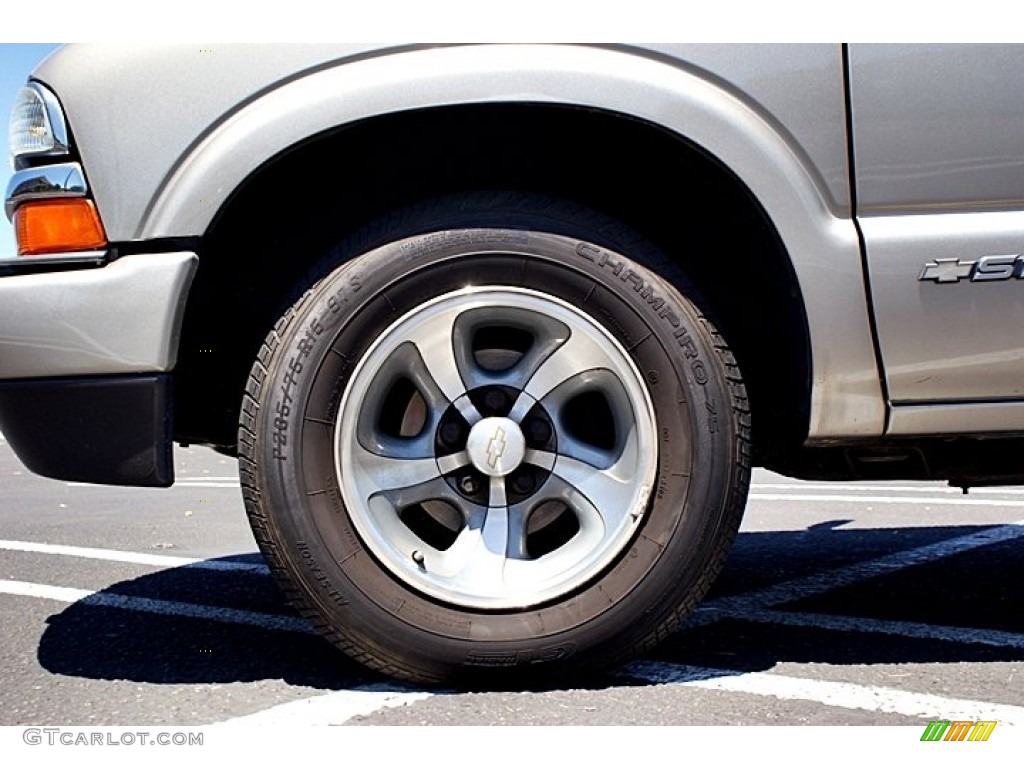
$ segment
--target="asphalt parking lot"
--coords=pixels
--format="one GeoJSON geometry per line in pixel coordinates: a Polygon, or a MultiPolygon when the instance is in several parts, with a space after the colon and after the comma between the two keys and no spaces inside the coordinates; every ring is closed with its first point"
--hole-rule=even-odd
{"type": "Polygon", "coordinates": [[[363,671],[321,640],[284,604],[260,559],[245,520],[233,460],[203,449],[177,450],[178,483],[170,490],[145,490],[87,486],[40,479],[26,471],[0,436],[0,676],[0,725],[193,725],[232,721],[256,724],[471,725],[475,724],[816,725],[924,725],[935,719],[993,720],[1001,724],[1024,724],[1024,488],[978,489],[967,496],[937,483],[801,483],[758,470],[738,543],[712,595],[685,628],[654,653],[579,687],[480,693],[414,689],[363,671]]]}

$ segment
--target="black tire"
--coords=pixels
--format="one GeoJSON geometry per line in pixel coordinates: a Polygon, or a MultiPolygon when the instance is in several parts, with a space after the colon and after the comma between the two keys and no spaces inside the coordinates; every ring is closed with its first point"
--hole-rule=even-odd
{"type": "Polygon", "coordinates": [[[614,222],[577,206],[513,195],[478,195],[395,214],[361,234],[332,257],[336,266],[285,313],[268,337],[251,372],[242,410],[238,449],[246,507],[259,547],[289,598],[330,640],[353,658],[385,674],[421,683],[493,680],[506,673],[594,671],[642,652],[663,638],[699,603],[722,565],[740,522],[749,478],[749,418],[745,393],[734,359],[685,280],[655,249],[614,222]],[[458,398],[450,373],[453,361],[463,390],[473,382],[469,396],[458,398]],[[447,345],[434,352],[427,339],[437,336],[447,345]],[[429,451],[438,469],[430,477],[429,451]]]}

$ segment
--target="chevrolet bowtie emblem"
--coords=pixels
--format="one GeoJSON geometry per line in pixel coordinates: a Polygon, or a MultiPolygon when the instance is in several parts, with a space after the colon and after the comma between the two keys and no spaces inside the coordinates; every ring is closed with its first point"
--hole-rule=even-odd
{"type": "Polygon", "coordinates": [[[499,425],[490,439],[487,447],[488,465],[493,469],[497,467],[497,463],[504,454],[506,447],[506,434],[504,429],[499,425]]]}
{"type": "Polygon", "coordinates": [[[976,261],[971,260],[949,259],[937,259],[926,263],[919,277],[920,281],[931,280],[940,283],[958,282],[962,279],[970,277],[976,261]]]}

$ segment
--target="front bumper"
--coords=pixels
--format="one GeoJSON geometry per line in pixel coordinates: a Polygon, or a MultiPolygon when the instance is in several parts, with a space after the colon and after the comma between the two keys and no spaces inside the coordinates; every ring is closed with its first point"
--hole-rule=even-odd
{"type": "Polygon", "coordinates": [[[193,252],[125,256],[101,268],[0,277],[0,430],[25,464],[34,472],[59,479],[128,485],[167,486],[174,480],[171,454],[170,375],[175,364],[184,306],[199,261],[193,252]]]}
{"type": "Polygon", "coordinates": [[[0,277],[0,380],[29,378],[166,372],[174,367],[185,300],[199,260],[192,252],[126,256],[102,268],[0,277]]]}

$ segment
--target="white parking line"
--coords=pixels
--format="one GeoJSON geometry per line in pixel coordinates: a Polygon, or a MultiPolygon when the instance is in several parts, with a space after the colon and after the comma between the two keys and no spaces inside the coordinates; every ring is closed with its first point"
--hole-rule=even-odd
{"type": "MultiPolygon", "coordinates": [[[[654,684],[733,692],[792,701],[799,700],[840,708],[904,715],[909,717],[975,720],[996,720],[1002,725],[1024,724],[1024,707],[987,702],[959,699],[874,686],[757,672],[746,672],[639,660],[627,665],[614,676],[654,684]]],[[[373,714],[381,709],[409,705],[442,694],[398,688],[368,686],[319,695],[286,703],[254,714],[230,719],[224,724],[295,725],[340,725],[356,716],[373,714]]]]}
{"type": "Polygon", "coordinates": [[[319,695],[284,703],[249,715],[237,717],[224,721],[219,725],[263,725],[267,726],[308,725],[340,725],[357,716],[369,715],[384,709],[404,706],[431,698],[434,693],[383,685],[371,685],[319,695]]]}
{"type": "Polygon", "coordinates": [[[165,568],[184,567],[206,570],[247,572],[258,574],[268,574],[269,570],[264,563],[249,563],[226,560],[213,560],[105,549],[8,540],[0,540],[0,550],[29,552],[107,561],[138,564],[165,568]]]}
{"type": "MultiPolygon", "coordinates": [[[[768,490],[766,491],[787,490],[834,493],[841,492],[863,493],[872,492],[899,493],[933,493],[965,496],[960,488],[934,485],[922,486],[903,486],[883,484],[866,484],[862,485],[831,483],[767,483],[755,482],[751,484],[751,491],[768,490]]],[[[983,487],[970,489],[970,495],[1024,495],[1024,488],[983,487]]]]}
{"type": "Polygon", "coordinates": [[[240,483],[236,480],[198,480],[187,480],[177,481],[173,484],[175,488],[183,487],[200,488],[240,488],[240,483]]]}
{"type": "Polygon", "coordinates": [[[200,474],[198,475],[179,475],[176,482],[210,481],[217,482],[232,482],[237,485],[239,484],[238,474],[223,476],[206,475],[200,474]]]}
{"type": "MultiPolygon", "coordinates": [[[[238,480],[229,478],[223,479],[200,479],[181,480],[176,480],[173,486],[174,488],[187,487],[210,488],[239,488],[240,484],[238,480]]],[[[72,487],[96,488],[97,484],[81,482],[66,482],[65,485],[72,487]]]]}
{"type": "Polygon", "coordinates": [[[885,496],[855,496],[832,494],[779,494],[754,492],[748,495],[749,500],[769,501],[808,502],[821,502],[855,504],[903,504],[955,506],[1002,507],[1024,508],[1024,501],[992,499],[977,499],[965,497],[885,496]]]}
{"type": "Polygon", "coordinates": [[[178,480],[219,480],[235,482],[239,481],[239,475],[189,475],[183,474],[178,476],[178,480]]]}
{"type": "Polygon", "coordinates": [[[120,595],[109,592],[98,592],[58,586],[0,579],[0,593],[46,599],[79,605],[114,608],[130,611],[200,619],[226,623],[256,626],[264,629],[312,634],[318,634],[306,620],[296,617],[262,613],[237,609],[164,600],[120,595]]]}
{"type": "Polygon", "coordinates": [[[988,646],[1024,649],[1024,634],[995,630],[951,626],[814,613],[794,612],[783,610],[758,609],[751,607],[737,611],[733,617],[741,620],[847,632],[860,632],[968,644],[979,644],[988,646]]]}
{"type": "Polygon", "coordinates": [[[686,626],[701,626],[715,622],[725,614],[732,616],[741,615],[744,610],[754,608],[758,609],[795,601],[922,564],[970,551],[977,548],[1024,537],[1024,520],[990,528],[971,534],[942,541],[908,550],[903,550],[878,558],[782,582],[762,589],[707,601],[686,621],[686,626]]]}
{"type": "Polygon", "coordinates": [[[646,661],[638,661],[623,667],[622,674],[650,683],[743,693],[776,698],[782,700],[802,700],[841,708],[898,714],[912,717],[931,718],[939,717],[950,720],[996,720],[1001,725],[1024,725],[1024,707],[987,702],[949,698],[882,687],[828,681],[756,672],[738,673],[734,671],[646,661]]]}

